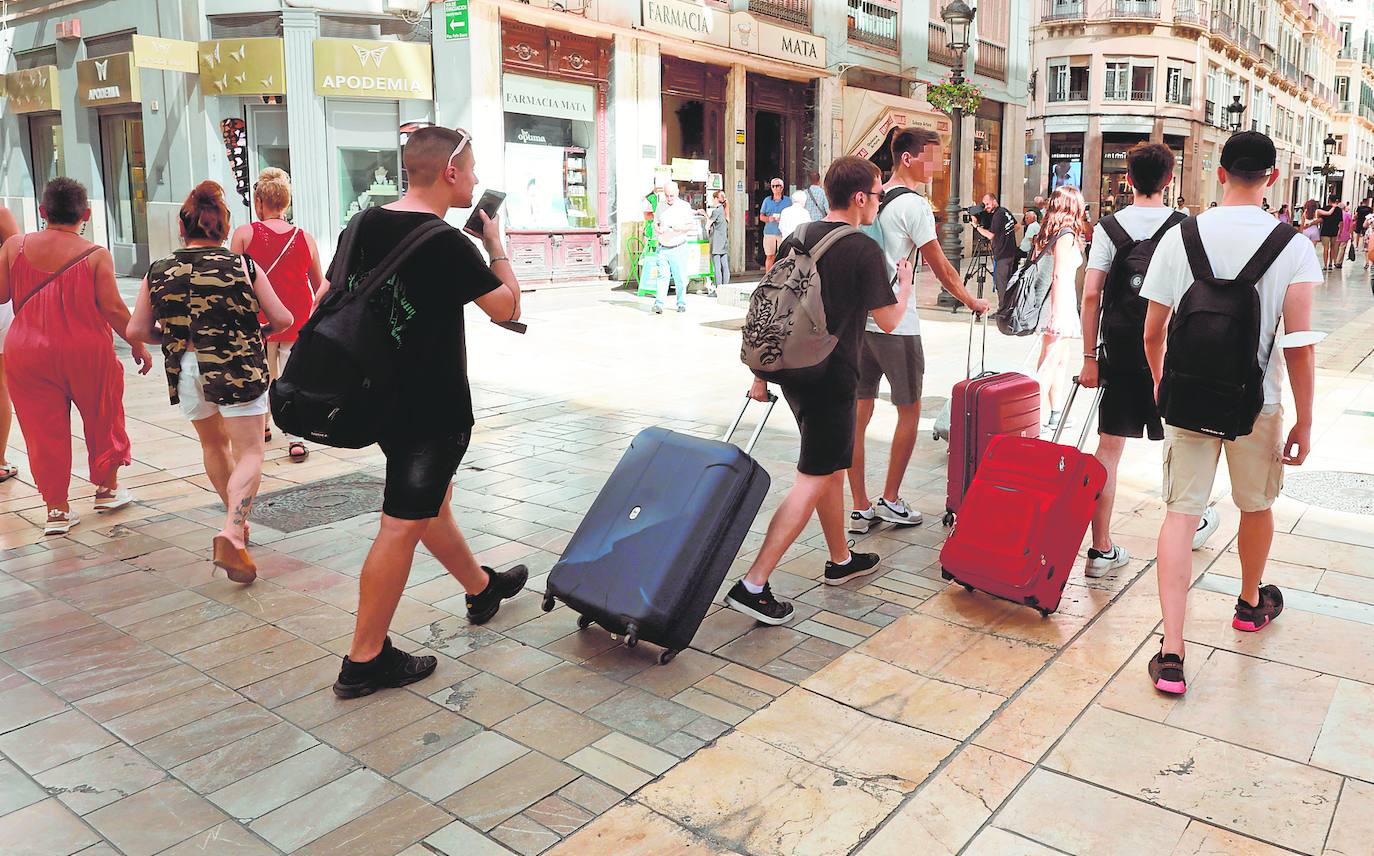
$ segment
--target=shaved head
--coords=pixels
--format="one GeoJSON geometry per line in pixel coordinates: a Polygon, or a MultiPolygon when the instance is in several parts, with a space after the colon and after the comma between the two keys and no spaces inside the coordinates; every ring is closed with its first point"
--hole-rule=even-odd
{"type": "MultiPolygon", "coordinates": [[[[468,137],[466,133],[458,130],[435,126],[419,129],[410,136],[404,150],[404,166],[412,184],[422,186],[433,184],[447,167],[456,148],[468,137]]],[[[464,162],[473,158],[470,140],[456,160],[464,162]]]]}

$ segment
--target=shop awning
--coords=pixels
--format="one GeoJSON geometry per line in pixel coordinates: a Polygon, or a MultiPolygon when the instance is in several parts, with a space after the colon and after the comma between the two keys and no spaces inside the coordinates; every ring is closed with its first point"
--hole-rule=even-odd
{"type": "Polygon", "coordinates": [[[935,130],[947,146],[951,135],[952,123],[948,117],[935,111],[922,101],[847,86],[843,91],[843,149],[846,154],[868,157],[880,147],[892,127],[914,126],[935,130]]]}

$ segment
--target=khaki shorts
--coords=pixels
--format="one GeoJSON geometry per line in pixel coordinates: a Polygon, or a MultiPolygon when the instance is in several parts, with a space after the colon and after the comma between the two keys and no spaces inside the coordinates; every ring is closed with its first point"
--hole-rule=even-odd
{"type": "Polygon", "coordinates": [[[776,256],[777,252],[782,241],[782,235],[763,234],[763,244],[765,255],[770,256],[776,256]]]}
{"type": "Polygon", "coordinates": [[[1231,483],[1232,499],[1241,512],[1258,512],[1270,508],[1278,497],[1283,481],[1283,411],[1280,405],[1268,405],[1261,412],[1250,434],[1231,441],[1169,426],[1165,430],[1163,494],[1168,511],[1189,515],[1201,515],[1209,503],[1221,452],[1224,448],[1231,483]]]}

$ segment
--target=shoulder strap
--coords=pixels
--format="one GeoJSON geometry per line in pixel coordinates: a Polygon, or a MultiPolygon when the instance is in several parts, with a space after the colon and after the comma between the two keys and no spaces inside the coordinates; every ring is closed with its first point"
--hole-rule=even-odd
{"type": "Polygon", "coordinates": [[[406,235],[368,274],[355,291],[360,294],[367,293],[380,284],[385,283],[418,247],[435,234],[449,225],[440,218],[428,222],[406,235]]]}
{"type": "Polygon", "coordinates": [[[1130,244],[1134,241],[1121,225],[1114,214],[1101,219],[1099,223],[1118,251],[1130,244]]]}
{"type": "Polygon", "coordinates": [[[16,316],[29,301],[41,291],[73,267],[97,251],[100,247],[96,245],[92,245],[62,266],[56,271],[50,274],[31,291],[22,302],[15,303],[13,309],[16,316]]]}
{"type": "Polygon", "coordinates": [[[1169,229],[1186,219],[1188,216],[1178,211],[1173,211],[1166,219],[1151,237],[1150,239],[1152,243],[1158,243],[1169,229]]]}
{"type": "Polygon", "coordinates": [[[905,195],[917,192],[908,187],[899,185],[885,191],[878,210],[879,218],[888,205],[905,195]]]}
{"type": "Polygon", "coordinates": [[[1182,222],[1180,226],[1182,240],[1192,273],[1195,281],[1216,282],[1215,277],[1201,240],[1200,233],[1196,217],[1189,217],[1182,222]]]}
{"type": "Polygon", "coordinates": [[[1277,223],[1256,252],[1246,264],[1234,281],[1255,285],[1286,248],[1294,236],[1291,229],[1277,223]]]}
{"type": "Polygon", "coordinates": [[[812,204],[816,206],[818,210],[827,211],[827,208],[822,203],[817,201],[814,191],[814,187],[808,185],[807,192],[808,196],[812,204]]]}
{"type": "Polygon", "coordinates": [[[829,248],[839,240],[852,234],[862,234],[855,228],[848,225],[843,225],[833,229],[816,243],[807,253],[817,264],[823,255],[827,252],[829,248]]]}
{"type": "Polygon", "coordinates": [[[288,238],[282,250],[274,261],[263,272],[270,276],[271,273],[286,254],[300,231],[299,227],[294,227],[288,238]]]}

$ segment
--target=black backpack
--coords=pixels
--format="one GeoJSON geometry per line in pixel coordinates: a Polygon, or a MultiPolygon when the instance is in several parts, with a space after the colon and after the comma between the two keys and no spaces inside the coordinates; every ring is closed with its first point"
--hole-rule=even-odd
{"type": "Polygon", "coordinates": [[[1050,293],[1052,281],[1052,271],[1047,275],[1043,273],[1038,262],[1065,234],[1075,234],[1073,229],[1064,229],[1050,239],[1041,252],[1029,255],[1012,275],[999,301],[998,307],[993,317],[1003,335],[1020,336],[1032,335],[1039,330],[1042,314],[1050,293]]]}
{"type": "Polygon", "coordinates": [[[396,345],[386,324],[368,304],[413,252],[430,237],[451,227],[437,217],[409,233],[359,282],[353,283],[356,239],[374,208],[355,215],[339,238],[330,290],[301,329],[283,373],[271,386],[269,396],[273,419],[284,432],[339,448],[362,448],[377,441],[389,410],[396,368],[396,345]]]}
{"type": "Polygon", "coordinates": [[[1137,241],[1132,238],[1112,214],[1103,218],[1099,223],[1115,247],[1115,255],[1105,283],[1102,308],[1101,338],[1111,370],[1141,375],[1150,372],[1143,345],[1143,330],[1149,302],[1139,294],[1151,259],[1160,240],[1168,230],[1188,217],[1181,212],[1173,211],[1151,237],[1137,241]]]}
{"type": "Polygon", "coordinates": [[[1159,391],[1159,411],[1168,425],[1230,440],[1249,434],[1264,403],[1264,372],[1259,363],[1261,303],[1256,284],[1296,235],[1287,224],[1277,224],[1235,279],[1223,280],[1215,277],[1201,240],[1195,216],[1180,224],[1182,237],[1194,281],[1175,308],[1168,330],[1167,348],[1159,391]]]}

